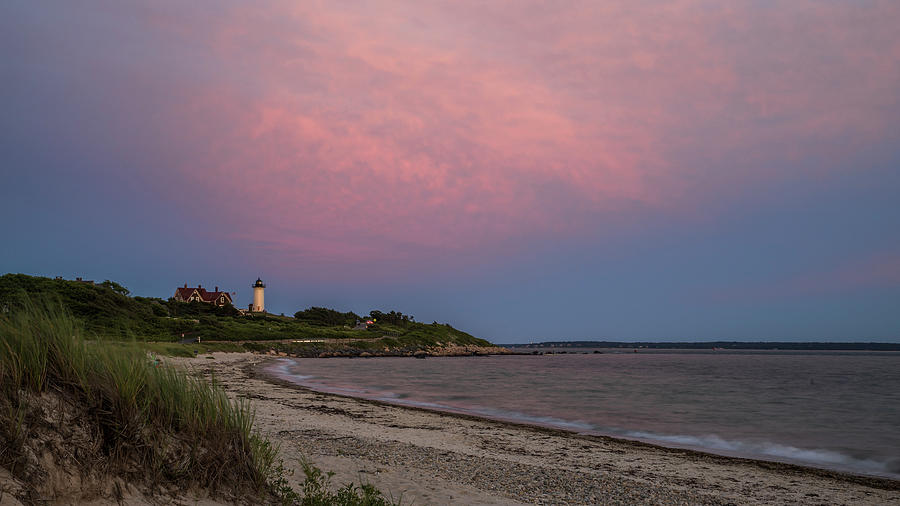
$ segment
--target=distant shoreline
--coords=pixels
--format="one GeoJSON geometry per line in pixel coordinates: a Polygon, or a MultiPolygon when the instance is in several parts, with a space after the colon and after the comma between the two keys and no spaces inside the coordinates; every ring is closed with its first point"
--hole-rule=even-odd
{"type": "Polygon", "coordinates": [[[866,342],[787,342],[765,341],[754,342],[732,341],[697,342],[628,342],[606,341],[545,341],[532,343],[497,344],[501,346],[514,349],[521,348],[529,349],[536,348],[577,348],[624,349],[653,349],[737,351],[741,350],[802,351],[900,351],[900,343],[866,342]]]}

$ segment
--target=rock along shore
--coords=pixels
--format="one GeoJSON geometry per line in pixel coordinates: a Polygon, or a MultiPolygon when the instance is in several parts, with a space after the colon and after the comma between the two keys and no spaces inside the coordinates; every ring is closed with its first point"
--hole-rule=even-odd
{"type": "Polygon", "coordinates": [[[273,356],[301,358],[354,358],[391,357],[413,357],[418,358],[460,356],[478,356],[520,354],[506,348],[494,346],[458,345],[446,345],[422,347],[385,347],[376,349],[370,348],[358,348],[350,344],[344,344],[338,340],[329,340],[329,348],[310,346],[299,348],[293,348],[281,342],[272,342],[267,350],[264,345],[262,353],[273,356]]]}

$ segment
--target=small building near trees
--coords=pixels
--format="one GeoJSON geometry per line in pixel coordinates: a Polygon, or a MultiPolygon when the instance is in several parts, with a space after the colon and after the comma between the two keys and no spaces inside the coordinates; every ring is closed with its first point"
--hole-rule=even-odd
{"type": "Polygon", "coordinates": [[[233,304],[232,297],[228,292],[220,291],[217,285],[213,291],[208,291],[198,284],[198,287],[188,287],[186,282],[183,287],[176,288],[174,299],[180,302],[191,302],[195,301],[207,303],[219,306],[224,306],[227,304],[233,304]]]}

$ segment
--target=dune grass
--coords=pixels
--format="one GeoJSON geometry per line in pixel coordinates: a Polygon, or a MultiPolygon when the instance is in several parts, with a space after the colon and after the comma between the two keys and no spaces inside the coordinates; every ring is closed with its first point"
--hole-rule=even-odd
{"type": "Polygon", "coordinates": [[[230,401],[223,390],[215,385],[171,368],[154,365],[140,348],[84,340],[79,322],[58,305],[36,304],[28,301],[22,309],[0,316],[0,465],[12,469],[27,465],[22,451],[34,420],[29,407],[45,393],[56,393],[74,409],[90,418],[98,433],[98,451],[109,475],[126,475],[147,482],[163,482],[183,487],[199,486],[215,493],[220,490],[242,495],[249,493],[271,495],[273,484],[282,479],[276,461],[277,449],[252,431],[253,413],[247,401],[230,401]]]}
{"type": "MultiPolygon", "coordinates": [[[[234,501],[310,505],[384,506],[392,504],[370,485],[347,485],[333,492],[327,478],[331,476],[304,461],[300,494],[290,486],[276,447],[253,431],[254,414],[247,400],[231,401],[218,385],[151,360],[146,342],[112,342],[101,339],[84,340],[81,324],[60,304],[36,304],[28,300],[16,312],[0,313],[0,464],[22,478],[41,476],[32,469],[42,464],[33,460],[35,447],[44,452],[46,442],[40,440],[40,430],[61,422],[48,423],[38,404],[49,395],[66,404],[66,408],[92,429],[94,438],[88,448],[69,448],[65,453],[80,453],[77,471],[89,468],[105,477],[121,477],[131,484],[144,484],[162,491],[204,489],[216,496],[224,493],[234,501]]],[[[54,499],[38,493],[25,502],[43,502],[54,499]]],[[[42,486],[40,481],[29,483],[34,490],[42,486]]]]}

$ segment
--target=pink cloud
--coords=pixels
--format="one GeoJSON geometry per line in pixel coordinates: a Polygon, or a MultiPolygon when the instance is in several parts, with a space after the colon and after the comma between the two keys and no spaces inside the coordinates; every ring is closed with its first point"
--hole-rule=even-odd
{"type": "Polygon", "coordinates": [[[780,173],[797,161],[821,160],[815,171],[841,170],[837,161],[884,139],[897,124],[900,49],[896,29],[900,6],[897,2],[826,3],[809,0],[768,6],[752,2],[682,2],[569,3],[561,5],[525,2],[365,2],[346,5],[330,2],[276,2],[264,8],[237,6],[198,32],[185,31],[173,16],[157,15],[153,25],[204,49],[204,70],[164,119],[172,128],[172,142],[190,147],[178,170],[184,193],[212,201],[241,202],[229,208],[222,233],[234,238],[261,237],[273,248],[319,256],[398,258],[420,250],[461,251],[536,235],[550,237],[584,233],[589,224],[580,217],[636,206],[676,211],[702,205],[708,191],[785,176],[780,173]]]}

